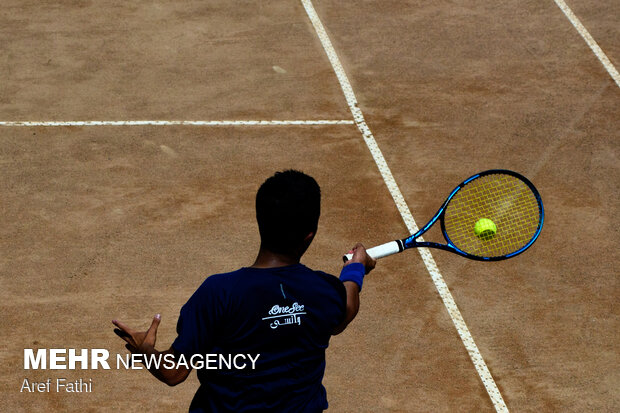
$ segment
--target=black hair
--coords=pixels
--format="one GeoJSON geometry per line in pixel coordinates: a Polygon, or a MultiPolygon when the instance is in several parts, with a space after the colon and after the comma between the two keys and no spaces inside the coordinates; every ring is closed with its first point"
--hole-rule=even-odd
{"type": "Polygon", "coordinates": [[[277,172],[263,183],[256,194],[256,214],[261,240],[261,245],[272,252],[288,254],[293,253],[300,246],[307,235],[312,232],[316,232],[320,213],[320,188],[315,179],[299,171],[293,170],[288,170],[281,172],[277,172]]]}

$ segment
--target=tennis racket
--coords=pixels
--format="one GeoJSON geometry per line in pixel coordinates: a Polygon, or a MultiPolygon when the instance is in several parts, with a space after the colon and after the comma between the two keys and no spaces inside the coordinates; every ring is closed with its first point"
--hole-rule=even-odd
{"type": "MultiPolygon", "coordinates": [[[[472,176],[456,187],[450,194],[432,219],[416,233],[407,238],[393,241],[368,249],[367,253],[376,260],[415,247],[427,247],[443,249],[473,260],[496,261],[514,257],[529,248],[538,237],[542,229],[544,217],[544,211],[541,197],[532,183],[522,175],[512,171],[495,169],[482,172],[472,176]],[[446,244],[423,241],[420,237],[438,221],[442,231],[446,244]]],[[[343,257],[344,261],[350,260],[353,254],[348,254],[343,257]]]]}

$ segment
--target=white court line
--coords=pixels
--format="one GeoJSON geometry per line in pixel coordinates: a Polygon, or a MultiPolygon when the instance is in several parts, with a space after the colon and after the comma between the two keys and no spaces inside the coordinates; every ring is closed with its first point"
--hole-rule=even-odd
{"type": "Polygon", "coordinates": [[[165,126],[172,126],[176,125],[187,126],[269,126],[292,125],[351,125],[355,122],[351,120],[214,120],[210,121],[168,120],[137,120],[133,121],[0,121],[0,126],[23,127],[30,127],[37,126],[48,127],[71,126],[142,126],[146,125],[165,126]]]}
{"type": "MultiPolygon", "coordinates": [[[[411,235],[418,231],[418,227],[391,172],[373,135],[366,123],[362,112],[359,107],[350,83],[333,46],[310,0],[301,0],[335,72],[356,123],[375,161],[403,219],[411,235]]],[[[509,412],[498,388],[469,331],[449,289],[442,276],[430,251],[426,248],[417,248],[442,300],[477,371],[484,385],[497,412],[509,412]]]]}
{"type": "Polygon", "coordinates": [[[618,87],[620,87],[620,74],[600,47],[581,22],[569,7],[564,0],[554,0],[557,5],[563,12],[578,32],[586,42],[596,56],[603,65],[618,87]]]}

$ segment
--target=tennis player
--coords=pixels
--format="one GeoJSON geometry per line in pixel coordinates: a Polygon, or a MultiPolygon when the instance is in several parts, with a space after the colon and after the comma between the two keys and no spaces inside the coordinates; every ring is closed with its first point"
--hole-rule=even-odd
{"type": "MultiPolygon", "coordinates": [[[[196,369],[200,385],[190,406],[190,412],[273,412],[316,413],[327,409],[328,403],[322,380],[325,368],[325,352],[331,336],[341,333],[355,317],[359,308],[359,296],[364,276],[373,269],[376,263],[367,253],[363,245],[358,244],[352,249],[353,257],[343,267],[339,279],[326,273],[309,269],[299,261],[315,237],[320,213],[320,188],[313,178],[299,171],[289,170],[276,174],[265,181],[259,189],[256,198],[256,213],[261,240],[259,252],[254,264],[229,273],[213,275],[207,278],[182,308],[177,325],[177,337],[168,350],[160,352],[155,349],[156,335],[161,316],[156,315],[148,331],[138,332],[114,319],[115,331],[126,343],[126,347],[134,354],[161,355],[177,359],[209,354],[228,356],[244,355],[244,368],[223,366],[213,369],[196,369]]],[[[152,367],[148,370],[158,379],[171,386],[182,383],[193,368],[182,363],[171,368],[152,367]]]]}

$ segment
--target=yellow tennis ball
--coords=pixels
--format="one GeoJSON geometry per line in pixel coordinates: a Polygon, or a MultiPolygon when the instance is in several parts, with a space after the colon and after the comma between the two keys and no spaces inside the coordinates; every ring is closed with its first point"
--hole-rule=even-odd
{"type": "Polygon", "coordinates": [[[477,221],[474,227],[474,231],[476,235],[483,240],[489,240],[493,238],[497,232],[497,228],[495,224],[492,220],[486,218],[482,218],[477,221]]]}

